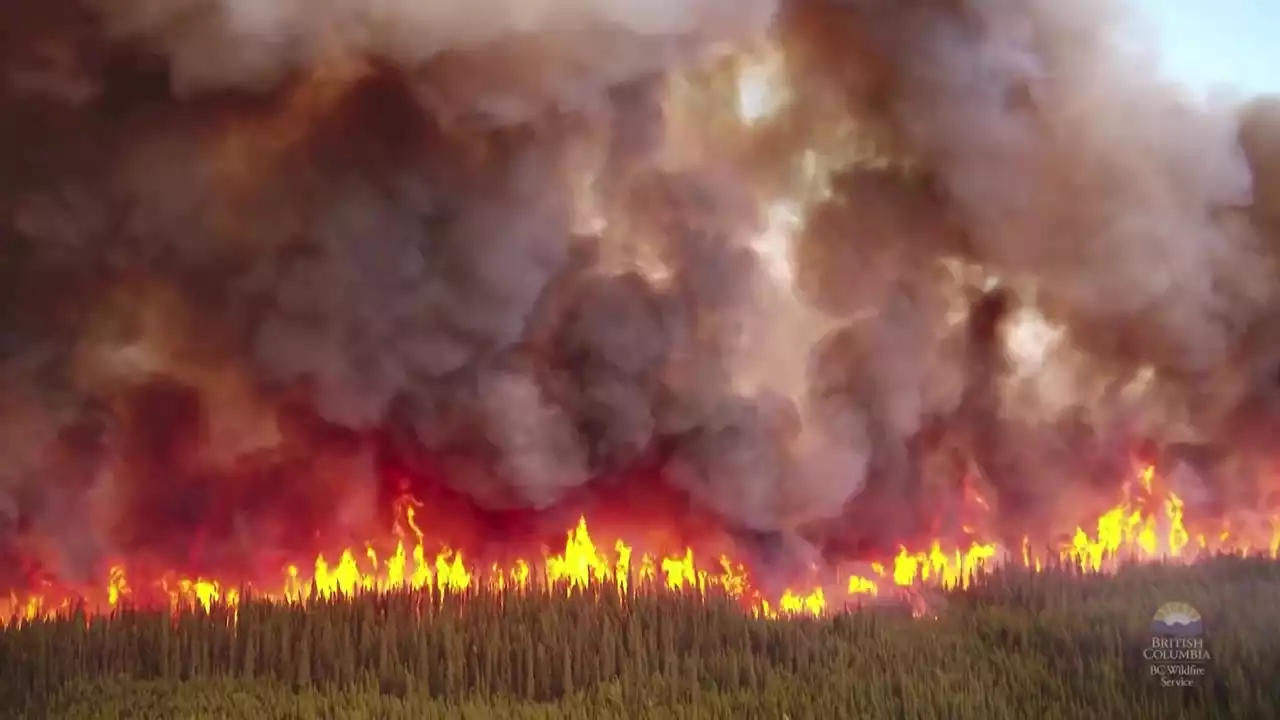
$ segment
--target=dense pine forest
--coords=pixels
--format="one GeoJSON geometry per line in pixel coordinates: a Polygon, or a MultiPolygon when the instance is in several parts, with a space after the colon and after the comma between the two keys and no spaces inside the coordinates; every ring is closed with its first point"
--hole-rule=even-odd
{"type": "Polygon", "coordinates": [[[930,616],[914,618],[894,607],[845,612],[821,619],[768,620],[752,617],[728,598],[638,590],[621,597],[616,591],[500,593],[478,591],[466,597],[403,593],[280,605],[243,600],[239,607],[169,613],[122,608],[109,616],[71,615],[60,619],[10,623],[0,634],[0,704],[18,717],[76,720],[206,718],[735,718],[932,718],[993,720],[1226,718],[1272,720],[1280,704],[1280,563],[1223,556],[1194,566],[1133,565],[1111,576],[1087,575],[1061,567],[1037,573],[1013,568],[988,574],[969,587],[934,597],[930,616]],[[1196,688],[1165,688],[1150,673],[1141,651],[1150,645],[1152,613],[1170,601],[1187,602],[1201,613],[1212,658],[1196,688]]]}

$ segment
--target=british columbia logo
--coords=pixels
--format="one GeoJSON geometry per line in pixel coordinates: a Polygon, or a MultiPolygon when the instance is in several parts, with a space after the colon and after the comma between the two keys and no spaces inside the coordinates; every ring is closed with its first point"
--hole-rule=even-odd
{"type": "Polygon", "coordinates": [[[1142,651],[1149,668],[1151,676],[1157,678],[1163,687],[1195,687],[1206,675],[1211,656],[1205,643],[1203,622],[1200,614],[1195,608],[1184,602],[1170,602],[1159,606],[1151,621],[1151,643],[1142,651]]]}

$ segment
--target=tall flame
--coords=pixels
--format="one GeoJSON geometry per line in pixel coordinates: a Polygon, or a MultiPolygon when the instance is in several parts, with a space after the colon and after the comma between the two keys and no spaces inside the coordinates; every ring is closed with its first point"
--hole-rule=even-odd
{"type": "MultiPolygon", "coordinates": [[[[1068,563],[1090,573],[1108,572],[1125,562],[1194,558],[1198,552],[1268,553],[1274,558],[1280,548],[1280,523],[1273,522],[1267,547],[1235,541],[1230,531],[1220,531],[1213,542],[1200,533],[1195,544],[1184,522],[1184,502],[1174,493],[1159,487],[1154,466],[1145,466],[1125,488],[1125,499],[1098,517],[1091,531],[1078,527],[1069,543],[1048,553],[1036,552],[1026,538],[1015,554],[993,542],[975,539],[949,546],[939,538],[917,552],[905,547],[888,563],[871,563],[866,572],[851,573],[839,584],[786,589],[776,598],[765,597],[756,589],[745,566],[724,555],[709,560],[698,557],[692,547],[668,556],[639,552],[621,539],[600,543],[592,535],[585,517],[566,533],[564,548],[483,568],[471,564],[462,550],[445,547],[433,552],[417,521],[418,505],[408,500],[401,503],[394,550],[381,558],[373,545],[343,550],[333,563],[322,554],[314,560],[309,574],[296,565],[286,566],[277,588],[252,588],[255,595],[272,601],[304,603],[313,598],[349,597],[358,593],[410,590],[460,598],[474,591],[523,592],[539,588],[569,593],[594,588],[612,588],[624,594],[639,589],[701,594],[713,591],[738,599],[748,611],[767,618],[801,615],[819,616],[845,606],[893,596],[895,592],[924,586],[944,589],[965,588],[980,573],[1004,562],[1039,570],[1048,562],[1068,563]]],[[[50,588],[27,597],[12,596],[0,609],[10,620],[33,619],[67,611],[81,599],[94,609],[114,608],[143,593],[130,580],[124,564],[111,567],[103,591],[78,592],[68,588],[50,588]]],[[[167,597],[171,607],[238,607],[243,588],[212,578],[165,577],[149,585],[167,597]]]]}

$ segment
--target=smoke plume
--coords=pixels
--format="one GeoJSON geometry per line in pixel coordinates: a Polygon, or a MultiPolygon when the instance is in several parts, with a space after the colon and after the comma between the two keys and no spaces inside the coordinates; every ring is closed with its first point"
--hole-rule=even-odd
{"type": "Polygon", "coordinates": [[[444,542],[502,542],[547,532],[586,507],[606,507],[689,534],[714,524],[762,556],[819,550],[831,560],[879,552],[930,534],[960,531],[963,494],[979,490],[993,508],[987,531],[1005,541],[1067,529],[1113,499],[1137,443],[1214,449],[1217,460],[1193,463],[1221,514],[1264,503],[1267,440],[1280,424],[1277,254],[1280,250],[1280,111],[1275,101],[1200,101],[1164,80],[1138,26],[1111,0],[785,0],[369,2],[350,0],[53,0],[16,13],[3,49],[0,209],[0,552],[26,571],[88,581],[115,558],[196,571],[252,565],[254,558],[367,535],[408,491],[444,542]]]}

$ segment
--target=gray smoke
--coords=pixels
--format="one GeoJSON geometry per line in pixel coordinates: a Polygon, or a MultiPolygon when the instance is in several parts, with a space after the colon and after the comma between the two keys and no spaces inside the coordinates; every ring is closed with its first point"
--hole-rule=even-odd
{"type": "Polygon", "coordinates": [[[957,466],[976,466],[997,508],[990,530],[1006,540],[1079,522],[1121,482],[1135,436],[1262,449],[1270,424],[1279,348],[1264,340],[1276,318],[1276,109],[1263,101],[1243,109],[1193,100],[1159,78],[1113,2],[986,1],[596,2],[113,2],[63,0],[19,14],[6,60],[1,286],[0,388],[13,388],[0,405],[2,544],[65,575],[94,573],[109,556],[191,563],[183,538],[201,537],[203,562],[223,562],[324,531],[356,538],[377,521],[388,461],[417,489],[435,482],[486,513],[545,512],[585,494],[609,495],[609,478],[641,465],[752,544],[769,535],[843,554],[912,540],[958,500],[957,466]],[[749,122],[736,112],[739,70],[772,51],[788,87],[772,114],[749,122]],[[756,246],[779,232],[792,234],[790,282],[756,246]],[[775,228],[781,201],[798,215],[790,231],[775,228]],[[1052,340],[1024,338],[1033,312],[1052,340]]]}

